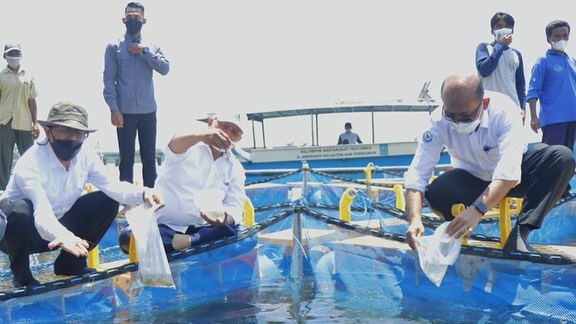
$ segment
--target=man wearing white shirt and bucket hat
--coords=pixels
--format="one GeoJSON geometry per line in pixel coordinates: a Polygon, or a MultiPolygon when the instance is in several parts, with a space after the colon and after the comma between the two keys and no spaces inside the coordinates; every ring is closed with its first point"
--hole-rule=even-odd
{"type": "MultiPolygon", "coordinates": [[[[239,227],[243,222],[243,205],[246,198],[244,187],[246,177],[244,169],[236,157],[230,152],[232,148],[242,137],[245,123],[245,115],[237,114],[218,114],[207,119],[208,127],[205,131],[175,135],[164,150],[165,157],[164,170],[159,175],[155,187],[166,199],[166,206],[157,212],[159,226],[166,252],[170,252],[183,249],[220,238],[235,235],[239,227]]],[[[120,235],[120,244],[126,252],[129,241],[129,228],[125,228],[120,235]]]]}
{"type": "Polygon", "coordinates": [[[0,197],[0,208],[7,217],[6,231],[0,243],[0,250],[9,255],[14,287],[32,287],[40,284],[33,276],[29,266],[29,255],[33,253],[46,252],[61,246],[62,250],[54,263],[54,273],[58,275],[84,275],[97,270],[87,266],[86,255],[99,242],[111,225],[118,212],[119,203],[132,204],[139,204],[145,201],[162,203],[161,197],[149,189],[126,182],[121,182],[108,174],[105,167],[96,152],[83,144],[88,135],[96,130],[88,127],[88,115],[82,107],[70,102],[61,102],[52,106],[47,121],[37,121],[43,126],[47,137],[45,141],[37,143],[33,146],[18,160],[5,192],[0,197]],[[101,190],[83,194],[84,187],[88,182],[101,190]]]}

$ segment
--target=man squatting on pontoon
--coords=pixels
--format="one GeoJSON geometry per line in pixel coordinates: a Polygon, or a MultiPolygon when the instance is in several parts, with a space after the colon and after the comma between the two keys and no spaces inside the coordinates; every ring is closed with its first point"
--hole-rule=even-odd
{"type": "Polygon", "coordinates": [[[409,226],[406,232],[409,245],[413,250],[417,249],[416,241],[425,232],[421,217],[423,197],[427,199],[431,208],[450,223],[447,229],[447,234],[458,237],[469,236],[487,210],[497,205],[501,199],[507,196],[524,198],[521,211],[516,223],[503,247],[503,252],[539,252],[526,241],[531,230],[540,228],[544,217],[561,197],[570,179],[574,174],[575,162],[570,150],[564,146],[539,143],[528,148],[521,132],[521,116],[516,104],[505,95],[484,90],[478,76],[463,77],[452,75],[445,79],[441,87],[442,109],[434,110],[430,119],[431,124],[423,133],[413,160],[405,176],[406,197],[409,226]],[[454,168],[440,175],[428,186],[430,178],[444,145],[450,155],[454,168]],[[451,205],[461,202],[468,207],[454,218],[451,214],[451,205]]]}
{"type": "MultiPolygon", "coordinates": [[[[167,253],[214,240],[220,238],[235,235],[239,227],[243,222],[243,207],[246,197],[244,187],[246,178],[244,168],[234,155],[230,153],[231,147],[240,140],[243,134],[243,115],[221,115],[208,118],[208,129],[202,132],[182,134],[174,136],[163,151],[165,155],[164,170],[159,175],[155,187],[165,199],[166,205],[156,213],[165,250],[167,253]],[[211,220],[194,200],[194,195],[204,189],[216,189],[224,192],[222,203],[226,216],[221,220],[211,220]]],[[[130,229],[125,227],[120,233],[120,245],[125,252],[128,250],[130,229]]]]}
{"type": "Polygon", "coordinates": [[[17,162],[5,192],[0,197],[0,210],[8,217],[4,236],[0,235],[0,250],[9,255],[14,287],[32,287],[40,284],[33,276],[29,266],[29,255],[33,253],[46,252],[60,247],[61,251],[54,263],[54,274],[59,275],[82,275],[97,271],[87,265],[86,256],[89,250],[96,246],[114,221],[118,212],[119,203],[130,204],[139,204],[145,201],[162,204],[162,198],[151,189],[125,182],[121,182],[107,172],[103,162],[92,148],[83,144],[89,133],[97,131],[88,127],[88,116],[85,110],[77,104],[63,101],[52,106],[46,121],[38,121],[46,133],[46,140],[35,144],[21,156],[17,162]],[[100,190],[82,195],[86,183],[90,183],[100,190]]]}

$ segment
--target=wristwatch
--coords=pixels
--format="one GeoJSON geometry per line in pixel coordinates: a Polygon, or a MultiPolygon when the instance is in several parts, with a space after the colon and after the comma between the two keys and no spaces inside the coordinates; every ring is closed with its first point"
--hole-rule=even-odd
{"type": "Polygon", "coordinates": [[[479,200],[477,200],[473,202],[472,205],[473,206],[483,215],[487,212],[487,208],[485,204],[481,201],[479,200]]]}
{"type": "Polygon", "coordinates": [[[142,50],[142,54],[145,54],[150,52],[148,47],[144,47],[142,50]]]}

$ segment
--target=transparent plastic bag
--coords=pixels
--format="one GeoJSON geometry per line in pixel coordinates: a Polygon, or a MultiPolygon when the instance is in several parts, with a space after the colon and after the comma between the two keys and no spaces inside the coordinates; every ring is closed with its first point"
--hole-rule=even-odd
{"type": "Polygon", "coordinates": [[[170,268],[164,249],[158,226],[154,212],[158,209],[158,205],[152,205],[144,203],[126,213],[125,215],[134,236],[138,261],[138,272],[137,279],[143,286],[162,287],[175,287],[170,268]]]}
{"type": "Polygon", "coordinates": [[[447,270],[447,267],[455,262],[460,252],[461,246],[461,239],[450,236],[445,233],[447,227],[450,222],[445,222],[436,229],[433,235],[420,237],[417,241],[419,262],[420,266],[426,275],[435,285],[439,287],[447,270]]]}
{"type": "Polygon", "coordinates": [[[193,197],[195,203],[198,208],[209,218],[214,221],[218,220],[223,223],[225,216],[224,206],[222,202],[226,193],[222,190],[216,189],[203,189],[196,192],[193,197]]]}

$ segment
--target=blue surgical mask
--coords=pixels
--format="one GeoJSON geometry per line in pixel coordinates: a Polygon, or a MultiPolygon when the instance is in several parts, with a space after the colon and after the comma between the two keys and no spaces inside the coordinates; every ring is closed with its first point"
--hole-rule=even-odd
{"type": "Polygon", "coordinates": [[[143,25],[141,21],[137,19],[130,19],[125,21],[127,22],[125,23],[127,31],[130,35],[135,35],[140,33],[142,26],[143,25]]]}
{"type": "Polygon", "coordinates": [[[83,143],[84,142],[71,140],[53,139],[50,144],[55,154],[60,160],[65,161],[69,161],[73,159],[79,152],[83,143]]]}

